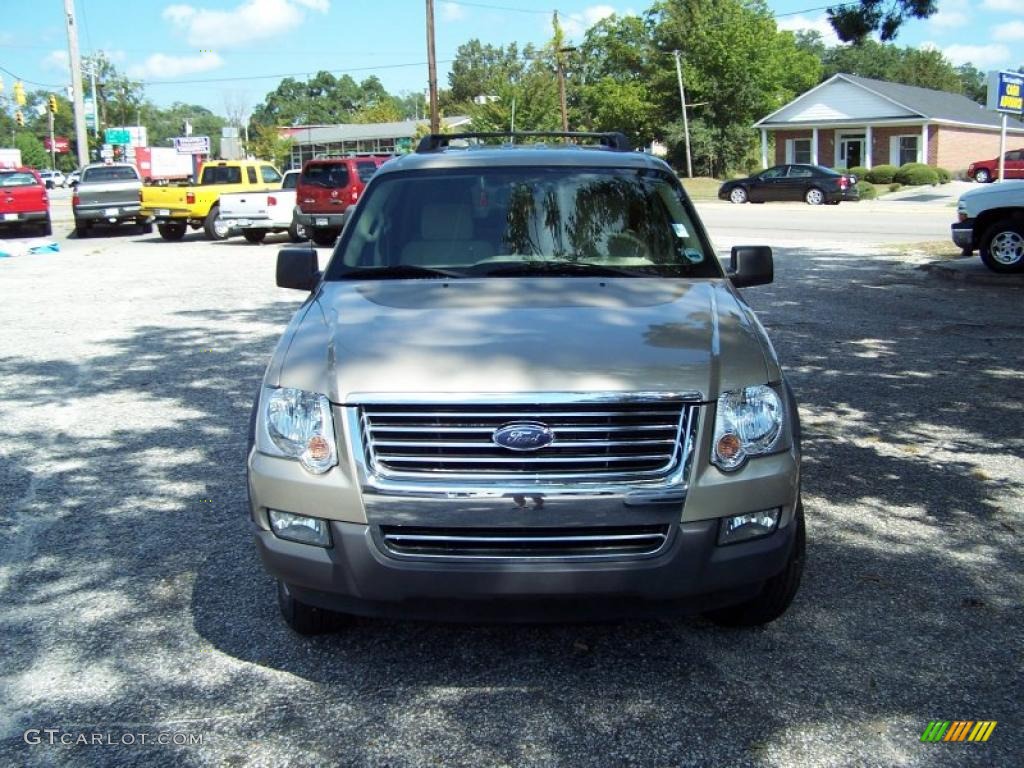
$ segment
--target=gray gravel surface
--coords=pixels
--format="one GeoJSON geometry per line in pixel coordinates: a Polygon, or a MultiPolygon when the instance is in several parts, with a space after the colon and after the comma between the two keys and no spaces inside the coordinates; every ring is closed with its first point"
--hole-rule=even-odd
{"type": "Polygon", "coordinates": [[[780,248],[775,285],[745,291],[772,334],[802,403],[809,558],[802,591],[786,617],[760,631],[724,631],[699,619],[570,626],[480,626],[363,621],[339,634],[308,640],[290,633],[277,614],[272,583],[258,563],[246,518],[243,460],[248,409],[268,354],[301,295],[273,287],[273,247],[196,239],[170,245],[152,235],[62,240],[62,253],[0,260],[0,633],[0,765],[464,766],[853,766],[1018,765],[1024,751],[1021,534],[1024,530],[1024,332],[1021,327],[1022,290],[941,282],[908,261],[843,242],[829,248],[780,248]],[[26,728],[119,740],[130,734],[182,733],[203,741],[192,745],[56,745],[24,743],[26,728]],[[999,723],[986,744],[921,744],[919,735],[932,719],[991,719],[999,723]]]}

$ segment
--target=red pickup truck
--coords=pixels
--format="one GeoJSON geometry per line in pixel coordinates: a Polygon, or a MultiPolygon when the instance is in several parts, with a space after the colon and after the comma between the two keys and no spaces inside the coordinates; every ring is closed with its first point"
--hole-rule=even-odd
{"type": "MultiPolygon", "coordinates": [[[[970,164],[967,171],[967,176],[980,183],[985,183],[997,180],[999,176],[999,158],[989,160],[977,161],[970,164]]],[[[1024,149],[1017,149],[1005,152],[1004,158],[1005,178],[1010,179],[1024,179],[1024,149]]]]}
{"type": "Polygon", "coordinates": [[[48,194],[42,180],[37,171],[30,168],[20,167],[12,169],[0,169],[0,231],[35,225],[39,235],[48,236],[52,234],[48,194]]]}

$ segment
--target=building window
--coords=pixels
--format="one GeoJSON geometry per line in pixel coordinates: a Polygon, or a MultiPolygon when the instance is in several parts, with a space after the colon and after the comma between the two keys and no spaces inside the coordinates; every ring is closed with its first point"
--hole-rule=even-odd
{"type": "Polygon", "coordinates": [[[811,164],[811,147],[812,143],[811,139],[790,139],[786,141],[786,162],[792,164],[811,164]]]}
{"type": "Polygon", "coordinates": [[[890,153],[891,162],[895,165],[900,166],[909,163],[913,163],[920,162],[919,157],[920,136],[916,135],[904,135],[902,136],[895,136],[891,138],[890,153]]]}

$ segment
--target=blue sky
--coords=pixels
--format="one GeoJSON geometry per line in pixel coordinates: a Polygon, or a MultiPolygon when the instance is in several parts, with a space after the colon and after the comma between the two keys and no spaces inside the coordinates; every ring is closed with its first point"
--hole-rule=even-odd
{"type": "MultiPolygon", "coordinates": [[[[392,93],[426,88],[424,0],[75,0],[82,53],[104,50],[120,69],[145,82],[147,96],[158,104],[182,101],[202,104],[222,114],[229,103],[255,107],[284,75],[303,76],[321,69],[351,74],[357,80],[375,73],[392,93]]],[[[552,9],[556,4],[569,37],[579,40],[587,27],[609,13],[641,13],[651,2],[563,0],[435,0],[439,81],[446,85],[449,61],[460,44],[474,37],[491,44],[543,43],[550,34],[552,9]]],[[[930,20],[908,22],[897,41],[901,45],[935,46],[956,64],[970,61],[983,70],[1024,64],[1024,0],[939,0],[940,12],[930,20]]],[[[26,81],[26,88],[59,86],[69,81],[62,0],[0,0],[0,66],[26,81]]],[[[821,0],[768,0],[783,28],[815,28],[832,38],[821,0]]],[[[9,93],[12,75],[0,72],[9,93]]]]}

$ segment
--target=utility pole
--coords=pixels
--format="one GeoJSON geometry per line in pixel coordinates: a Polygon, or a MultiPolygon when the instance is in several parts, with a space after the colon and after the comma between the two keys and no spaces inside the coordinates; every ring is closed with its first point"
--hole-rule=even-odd
{"type": "Polygon", "coordinates": [[[51,171],[56,168],[55,156],[56,152],[55,147],[54,124],[54,112],[49,108],[47,111],[48,115],[49,136],[50,144],[51,166],[51,171]]]}
{"type": "Polygon", "coordinates": [[[689,179],[693,176],[689,133],[688,124],[687,110],[680,58],[680,50],[674,50],[673,53],[675,60],[681,103],[685,142],[687,167],[687,175],[689,179]]]}
{"type": "Polygon", "coordinates": [[[434,11],[433,0],[426,0],[427,47],[428,63],[428,75],[430,110],[430,130],[432,134],[440,134],[440,123],[438,105],[437,77],[434,32],[434,11]]]}
{"type": "Polygon", "coordinates": [[[76,21],[75,17],[74,0],[64,0],[69,52],[69,64],[72,76],[74,120],[75,124],[77,152],[79,167],[83,167],[88,164],[89,157],[88,150],[88,141],[85,122],[84,103],[76,21]]]}
{"type": "Polygon", "coordinates": [[[555,49],[556,71],[559,93],[562,132],[568,132],[568,122],[563,54],[575,50],[575,48],[561,46],[563,38],[558,18],[558,12],[556,9],[553,13],[553,26],[555,31],[554,44],[555,49]]]}

